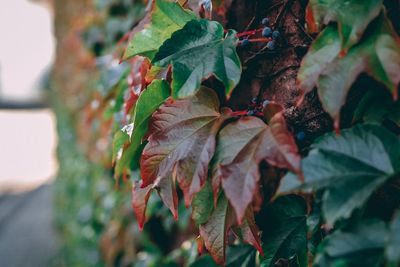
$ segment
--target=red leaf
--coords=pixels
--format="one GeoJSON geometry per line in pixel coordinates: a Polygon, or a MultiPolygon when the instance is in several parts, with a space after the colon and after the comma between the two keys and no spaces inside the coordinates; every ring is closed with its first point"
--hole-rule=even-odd
{"type": "Polygon", "coordinates": [[[145,212],[148,200],[152,189],[152,185],[148,185],[147,187],[141,188],[140,184],[142,183],[138,181],[133,182],[132,193],[132,206],[137,219],[139,225],[139,229],[142,230],[144,225],[145,219],[145,212]]]}
{"type": "Polygon", "coordinates": [[[264,255],[263,248],[262,250],[261,243],[259,234],[259,230],[255,222],[253,210],[250,206],[245,213],[245,218],[243,224],[239,226],[241,231],[241,234],[243,241],[251,245],[257,249],[262,256],[264,255]]]}
{"type": "Polygon", "coordinates": [[[214,211],[207,222],[199,227],[200,234],[204,241],[205,246],[214,260],[218,264],[225,264],[225,253],[227,241],[227,233],[234,223],[234,215],[229,208],[229,203],[225,197],[221,196],[218,201],[217,205],[214,211]]]}
{"type": "Polygon", "coordinates": [[[314,16],[313,11],[310,5],[308,5],[306,9],[306,16],[305,16],[307,24],[311,33],[314,33],[318,31],[318,27],[315,20],[314,16]]]}
{"type": "Polygon", "coordinates": [[[215,150],[215,137],[221,125],[229,116],[230,110],[219,114],[219,101],[214,91],[204,88],[195,96],[190,98],[175,101],[170,98],[166,102],[153,116],[149,131],[151,134],[148,139],[149,142],[144,149],[141,160],[141,175],[144,186],[148,185],[159,179],[176,179],[184,193],[186,207],[190,204],[194,194],[200,190],[206,179],[208,171],[208,166],[215,150]]]}
{"type": "MultiPolygon", "coordinates": [[[[216,207],[209,219],[206,223],[200,226],[200,234],[204,241],[205,246],[216,263],[223,265],[225,264],[226,255],[227,235],[230,229],[236,225],[235,215],[225,196],[221,195],[218,200],[216,207]]],[[[263,255],[263,251],[261,247],[258,228],[254,221],[254,215],[252,209],[248,208],[246,214],[244,223],[234,229],[238,230],[238,234],[243,240],[245,242],[253,246],[263,255]]]]}
{"type": "Polygon", "coordinates": [[[219,174],[222,181],[222,186],[228,199],[234,208],[236,213],[238,222],[242,222],[247,208],[251,202],[256,191],[260,176],[259,169],[260,162],[264,160],[275,167],[286,168],[300,174],[300,159],[295,141],[287,128],[282,112],[278,112],[271,118],[269,126],[259,119],[255,117],[244,117],[237,121],[228,125],[220,132],[219,139],[219,144],[222,148],[217,150],[216,160],[219,167],[219,173],[213,178],[218,179],[219,174]]]}
{"type": "Polygon", "coordinates": [[[128,97],[125,102],[124,111],[126,117],[130,113],[132,109],[135,105],[138,98],[140,94],[146,87],[146,75],[150,68],[150,62],[146,57],[136,56],[130,60],[131,64],[131,71],[128,79],[129,83],[129,93],[128,97]]]}
{"type": "Polygon", "coordinates": [[[153,187],[157,189],[159,195],[163,202],[171,211],[176,221],[178,218],[178,213],[177,209],[178,203],[178,198],[173,179],[162,179],[160,176],[155,182],[153,187]]]}

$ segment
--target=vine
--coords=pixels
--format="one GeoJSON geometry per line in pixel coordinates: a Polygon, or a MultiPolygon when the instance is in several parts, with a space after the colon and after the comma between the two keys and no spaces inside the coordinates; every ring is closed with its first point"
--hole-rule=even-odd
{"type": "MultiPolygon", "coordinates": [[[[191,207],[192,218],[198,228],[198,247],[201,252],[203,244],[217,264],[225,265],[227,261],[226,248],[234,233],[235,238],[257,249],[261,266],[340,266],[397,266],[400,261],[398,230],[400,223],[399,202],[389,211],[391,220],[369,216],[370,201],[381,188],[398,182],[400,174],[399,106],[397,101],[400,78],[400,40],[388,17],[382,0],[366,1],[330,1],[310,0],[307,7],[307,37],[316,36],[302,61],[296,80],[302,95],[297,100],[297,107],[304,104],[304,99],[316,88],[323,110],[332,117],[336,133],[327,133],[314,140],[304,153],[300,152],[296,142],[302,144],[308,135],[302,130],[295,134],[286,118],[287,106],[272,100],[254,98],[245,110],[231,110],[229,101],[241,78],[243,69],[249,61],[240,58],[237,51],[252,44],[265,43],[252,57],[266,50],[273,51],[284,46],[286,37],[277,27],[289,3],[284,4],[273,24],[268,17],[248,24],[257,26],[238,33],[232,29],[225,29],[220,22],[210,20],[213,6],[209,0],[201,2],[199,13],[205,12],[204,18],[199,18],[186,1],[153,0],[149,2],[147,14],[132,31],[119,66],[122,70],[104,102],[114,100],[112,113],[119,114],[122,110],[124,126],[114,133],[112,158],[115,178],[130,176],[133,181],[132,205],[141,230],[146,222],[146,207],[151,194],[155,191],[177,221],[179,200],[183,198],[186,208],[191,207]],[[358,106],[350,129],[341,129],[340,114],[351,88],[362,72],[384,85],[377,90],[367,93],[358,106]],[[279,181],[271,199],[263,191],[263,165],[273,169],[270,179],[279,181]],[[254,213],[260,210],[257,218],[265,219],[266,225],[258,224],[254,213]],[[379,105],[377,98],[385,100],[386,105],[379,105]],[[384,125],[389,119],[391,127],[384,125]],[[281,176],[282,170],[289,171],[281,176]]],[[[221,8],[223,4],[214,3],[214,7],[221,8]]]]}

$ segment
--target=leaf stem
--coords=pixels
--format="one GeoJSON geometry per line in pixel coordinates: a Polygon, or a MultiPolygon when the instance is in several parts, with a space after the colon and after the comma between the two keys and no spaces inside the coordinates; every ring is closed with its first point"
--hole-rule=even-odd
{"type": "Polygon", "coordinates": [[[264,29],[262,28],[258,29],[242,32],[237,34],[237,37],[249,36],[257,34],[257,33],[262,31],[264,29]]]}

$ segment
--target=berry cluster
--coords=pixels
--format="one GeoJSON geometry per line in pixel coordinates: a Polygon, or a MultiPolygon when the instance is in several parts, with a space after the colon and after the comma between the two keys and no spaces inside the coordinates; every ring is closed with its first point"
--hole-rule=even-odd
{"type": "Polygon", "coordinates": [[[280,32],[277,30],[273,30],[269,25],[270,23],[269,18],[262,18],[262,23],[265,27],[261,28],[244,32],[238,34],[237,36],[241,39],[239,43],[239,46],[246,46],[250,44],[252,42],[265,42],[267,43],[266,47],[270,50],[274,50],[276,46],[276,43],[280,36],[280,32]],[[262,38],[251,38],[253,37],[259,33],[261,33],[262,38]]]}

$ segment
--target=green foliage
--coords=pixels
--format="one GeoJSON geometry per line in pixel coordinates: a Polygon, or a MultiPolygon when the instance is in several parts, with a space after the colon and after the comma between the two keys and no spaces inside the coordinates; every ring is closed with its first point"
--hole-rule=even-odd
{"type": "Polygon", "coordinates": [[[265,255],[260,260],[262,267],[272,267],[278,262],[287,260],[290,262],[296,262],[296,266],[305,267],[307,266],[307,227],[306,223],[307,215],[307,209],[305,201],[301,197],[294,195],[279,197],[276,201],[267,207],[266,214],[269,220],[267,227],[263,233],[263,238],[262,238],[265,255]]]}
{"type": "Polygon", "coordinates": [[[400,263],[400,234],[399,236],[400,230],[400,211],[398,210],[395,214],[395,215],[391,222],[388,237],[386,249],[386,257],[388,262],[388,266],[394,267],[399,265],[400,263]]]}
{"type": "Polygon", "coordinates": [[[383,11],[369,26],[365,37],[358,43],[353,45],[344,55],[341,51],[340,33],[337,27],[332,25],[325,28],[311,46],[310,50],[303,60],[298,76],[300,88],[307,92],[311,91],[317,85],[319,95],[324,108],[332,117],[338,121],[341,107],[345,103],[348,92],[360,73],[365,72],[386,86],[397,99],[397,88],[400,82],[400,47],[399,38],[392,28],[391,24],[383,11]]]}
{"type": "Polygon", "coordinates": [[[115,172],[118,177],[123,173],[130,172],[131,165],[130,165],[132,157],[137,157],[140,155],[143,141],[148,129],[148,123],[150,118],[153,113],[164,101],[168,97],[170,93],[169,87],[167,82],[162,80],[154,80],[147,88],[147,89],[140,94],[135,105],[135,109],[132,124],[126,126],[116,133],[114,137],[113,155],[118,155],[112,159],[116,161],[115,172]],[[126,150],[124,154],[124,149],[126,150]]]}
{"type": "Polygon", "coordinates": [[[280,192],[285,192],[297,189],[302,191],[315,190],[324,190],[322,209],[327,223],[334,224],[337,220],[350,218],[354,210],[362,207],[374,192],[388,180],[399,175],[400,167],[400,141],[398,137],[382,127],[373,125],[360,125],[351,129],[342,131],[340,137],[333,134],[328,134],[319,139],[312,145],[312,149],[309,154],[302,162],[302,167],[304,175],[304,183],[299,183],[297,178],[289,173],[281,182],[280,192]]]}
{"type": "Polygon", "coordinates": [[[102,82],[102,105],[96,112],[105,112],[101,119],[113,124],[109,130],[114,135],[112,153],[115,179],[128,174],[133,181],[131,202],[137,222],[144,236],[151,235],[155,223],[167,232],[179,229],[183,238],[170,238],[189,242],[161,249],[148,240],[138,243],[143,246],[146,260],[135,259],[136,263],[146,266],[213,266],[217,264],[229,266],[310,266],[312,261],[314,266],[397,266],[399,262],[399,212],[395,214],[390,223],[388,218],[394,214],[394,208],[388,208],[386,217],[377,215],[374,201],[387,188],[396,191],[400,174],[399,103],[393,100],[389,93],[396,97],[400,80],[400,47],[399,38],[393,29],[381,0],[367,1],[351,1],[311,0],[308,7],[310,28],[318,26],[321,31],[305,56],[298,74],[298,85],[305,95],[316,87],[323,107],[335,120],[336,133],[327,133],[313,141],[300,152],[285,117],[288,107],[269,101],[264,102],[264,106],[250,111],[231,111],[229,99],[242,74],[242,63],[236,51],[241,35],[215,21],[197,18],[196,14],[180,6],[184,1],[155,0],[150,2],[147,16],[132,30],[123,58],[128,61],[102,82]],[[350,111],[347,129],[340,129],[339,120],[340,112],[353,85],[361,73],[366,73],[386,87],[387,91],[374,89],[367,92],[354,113],[350,111]],[[195,250],[204,246],[208,254],[197,258],[195,250]],[[198,245],[194,244],[193,228],[199,234],[198,245]],[[174,219],[180,219],[174,224],[168,211],[172,212],[174,219]],[[360,122],[373,122],[376,124],[355,124],[360,122]],[[276,185],[280,182],[279,189],[275,192],[276,185]],[[233,240],[236,246],[228,246],[233,240]],[[254,215],[257,208],[259,216],[254,215]]]}
{"type": "Polygon", "coordinates": [[[201,81],[213,74],[224,84],[226,91],[228,97],[239,81],[241,72],[241,64],[236,51],[236,46],[238,42],[235,31],[231,30],[225,36],[223,27],[218,22],[205,20],[194,20],[187,23],[181,30],[177,31],[160,47],[159,51],[153,59],[153,63],[158,66],[165,67],[172,63],[172,95],[175,99],[193,95],[200,87],[201,81]]]}
{"type": "Polygon", "coordinates": [[[317,22],[325,25],[332,21],[338,22],[338,28],[340,33],[341,49],[346,51],[359,41],[368,25],[377,16],[382,9],[383,0],[377,0],[366,1],[362,0],[353,0],[350,5],[349,2],[345,0],[311,0],[309,4],[312,11],[315,15],[315,18],[317,22]]]}
{"type": "Polygon", "coordinates": [[[195,18],[195,15],[191,12],[182,8],[180,5],[164,0],[155,0],[151,7],[151,11],[138,27],[140,31],[136,34],[133,37],[130,41],[124,55],[124,59],[130,58],[136,55],[140,55],[148,57],[149,59],[153,59],[162,44],[171,37],[172,33],[180,29],[189,21],[195,18]]]}
{"type": "Polygon", "coordinates": [[[377,220],[365,220],[334,233],[323,241],[320,247],[320,252],[317,256],[313,265],[317,267],[346,266],[381,266],[383,259],[383,253],[387,231],[385,224],[381,221],[377,220]]]}

